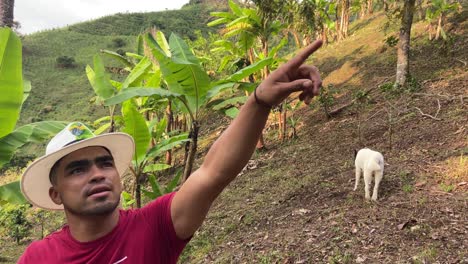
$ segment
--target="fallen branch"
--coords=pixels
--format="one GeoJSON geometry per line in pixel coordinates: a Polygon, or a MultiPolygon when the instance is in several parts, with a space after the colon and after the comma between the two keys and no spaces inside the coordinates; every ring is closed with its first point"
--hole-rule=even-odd
{"type": "Polygon", "coordinates": [[[467,66],[467,62],[460,59],[456,58],[456,60],[464,64],[465,68],[467,66]]]}
{"type": "Polygon", "coordinates": [[[438,78],[425,80],[420,83],[423,85],[427,83],[435,82],[440,81],[445,79],[444,77],[440,77],[438,78]]]}
{"type": "Polygon", "coordinates": [[[421,109],[417,107],[413,107],[420,112],[422,116],[428,117],[435,120],[440,121],[441,119],[430,115],[428,114],[423,113],[421,109]]]}
{"type": "Polygon", "coordinates": [[[381,109],[375,113],[370,117],[365,120],[364,122],[366,122],[373,118],[374,117],[383,110],[385,109],[381,109]]]}
{"type": "Polygon", "coordinates": [[[425,96],[434,97],[440,97],[445,99],[449,101],[452,101],[458,99],[462,100],[464,99],[468,99],[468,96],[458,95],[454,96],[450,95],[437,94],[419,93],[413,93],[413,95],[425,96]]]}

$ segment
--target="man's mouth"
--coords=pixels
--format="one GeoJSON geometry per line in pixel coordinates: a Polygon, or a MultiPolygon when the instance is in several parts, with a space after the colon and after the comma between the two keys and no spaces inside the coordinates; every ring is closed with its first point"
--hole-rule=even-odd
{"type": "Polygon", "coordinates": [[[90,197],[94,197],[93,198],[106,196],[109,192],[110,194],[111,189],[110,187],[103,185],[99,185],[101,186],[97,186],[90,189],[87,194],[89,198],[90,197]]]}

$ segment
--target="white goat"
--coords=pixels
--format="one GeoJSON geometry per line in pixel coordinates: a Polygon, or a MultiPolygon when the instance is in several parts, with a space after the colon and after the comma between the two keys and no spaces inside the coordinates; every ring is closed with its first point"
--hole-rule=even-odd
{"type": "Polygon", "coordinates": [[[370,200],[370,185],[372,181],[372,174],[375,178],[375,183],[372,198],[372,200],[376,201],[378,196],[378,191],[379,185],[383,177],[384,167],[384,159],[382,154],[376,151],[366,148],[364,148],[355,153],[355,172],[356,178],[354,190],[356,192],[357,188],[361,174],[362,173],[364,174],[365,190],[365,198],[370,200]]]}

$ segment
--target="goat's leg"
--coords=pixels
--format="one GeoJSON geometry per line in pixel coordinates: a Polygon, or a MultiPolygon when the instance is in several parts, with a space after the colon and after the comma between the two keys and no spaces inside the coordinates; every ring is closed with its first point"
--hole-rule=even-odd
{"type": "Polygon", "coordinates": [[[366,170],[364,170],[364,174],[365,192],[365,198],[369,200],[370,198],[370,185],[372,181],[372,171],[366,170]]]}
{"type": "Polygon", "coordinates": [[[355,184],[354,191],[356,191],[358,186],[361,175],[361,169],[358,167],[356,167],[355,172],[355,184]]]}
{"type": "Polygon", "coordinates": [[[381,171],[376,171],[375,174],[375,183],[372,198],[372,200],[376,201],[378,196],[378,193],[379,185],[383,177],[383,172],[381,171]]]}

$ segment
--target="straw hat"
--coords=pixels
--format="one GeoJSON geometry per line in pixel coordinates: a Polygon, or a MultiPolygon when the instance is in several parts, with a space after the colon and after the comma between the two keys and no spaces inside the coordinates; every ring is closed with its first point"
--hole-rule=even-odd
{"type": "Polygon", "coordinates": [[[68,125],[54,137],[50,141],[46,148],[46,154],[33,162],[24,172],[21,179],[21,190],[27,200],[36,206],[44,209],[55,210],[59,210],[63,209],[63,205],[58,205],[53,202],[49,196],[49,190],[52,185],[49,178],[50,171],[56,162],[65,156],[76,150],[92,146],[101,146],[107,148],[113,157],[117,172],[122,176],[127,169],[133,157],[135,145],[133,139],[130,135],[123,133],[111,133],[95,136],[90,129],[80,122],[73,122],[68,125]]]}

